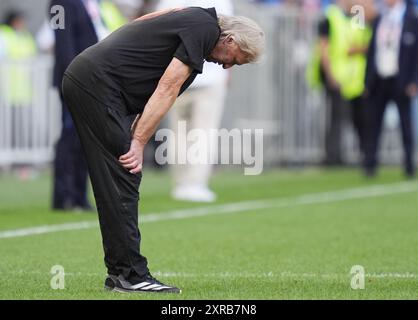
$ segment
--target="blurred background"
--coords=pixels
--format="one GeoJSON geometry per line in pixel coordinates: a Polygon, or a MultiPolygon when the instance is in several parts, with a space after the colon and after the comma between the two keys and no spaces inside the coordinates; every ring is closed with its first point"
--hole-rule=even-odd
{"type": "MultiPolygon", "coordinates": [[[[234,69],[228,92],[226,107],[223,117],[223,128],[263,128],[265,135],[265,166],[312,165],[321,164],[325,157],[327,110],[322,92],[310,89],[305,79],[306,68],[311,56],[311,51],[318,35],[318,22],[326,7],[331,1],[309,0],[282,0],[258,1],[234,0],[236,14],[248,16],[259,22],[267,33],[267,53],[263,64],[234,69]]],[[[14,114],[5,106],[5,85],[9,80],[9,75],[5,68],[10,63],[4,55],[1,63],[0,84],[0,170],[8,170],[17,165],[40,167],[50,164],[54,155],[54,145],[60,133],[60,105],[58,95],[51,81],[53,62],[52,51],[53,41],[44,30],[48,12],[48,0],[0,0],[0,17],[4,23],[8,13],[12,11],[21,12],[26,25],[36,44],[32,53],[12,63],[24,64],[28,68],[24,72],[28,76],[26,81],[13,83],[15,90],[19,91],[19,84],[26,91],[30,89],[30,101],[24,104],[33,111],[14,114]]],[[[401,162],[402,154],[397,115],[392,108],[387,108],[384,134],[381,150],[381,161],[386,164],[396,164],[401,162]]],[[[357,163],[359,159],[359,149],[349,121],[343,121],[341,125],[342,135],[342,162],[348,165],[357,163]]],[[[144,3],[139,0],[114,0],[115,3],[128,18],[136,17],[144,3]]],[[[159,1],[156,0],[147,5],[156,6],[159,1]]],[[[414,120],[415,127],[418,127],[418,120],[414,120]]]]}
{"type": "MultiPolygon", "coordinates": [[[[263,27],[267,36],[267,51],[264,61],[259,65],[252,65],[233,69],[228,86],[226,102],[221,127],[228,128],[264,129],[264,167],[293,167],[327,165],[347,166],[358,165],[362,160],[359,143],[348,111],[342,112],[335,120],[331,106],[327,106],[326,90],[314,89],[307,79],[307,73],[319,36],[319,25],[332,1],[316,0],[270,0],[263,1],[235,0],[233,4],[235,14],[251,17],[263,27]],[[329,154],[329,148],[337,150],[337,159],[329,154]]],[[[7,54],[5,49],[0,47],[0,170],[4,172],[16,169],[17,174],[23,178],[36,174],[37,169],[48,168],[54,159],[55,147],[62,128],[60,99],[56,88],[52,86],[52,80],[54,36],[48,26],[48,0],[0,0],[0,19],[5,25],[12,12],[21,15],[26,38],[25,45],[14,43],[16,53],[7,54]]],[[[399,127],[400,121],[394,105],[390,104],[386,110],[383,124],[380,162],[387,165],[397,165],[402,163],[403,153],[399,127]]],[[[160,1],[114,0],[114,4],[128,20],[155,9],[160,1]]],[[[413,119],[414,135],[418,136],[418,119],[415,115],[413,119]]],[[[375,0],[377,14],[383,6],[383,1],[375,0]]],[[[153,166],[153,152],[148,152],[147,162],[153,166]]],[[[6,33],[3,27],[3,39],[6,33]]]]}

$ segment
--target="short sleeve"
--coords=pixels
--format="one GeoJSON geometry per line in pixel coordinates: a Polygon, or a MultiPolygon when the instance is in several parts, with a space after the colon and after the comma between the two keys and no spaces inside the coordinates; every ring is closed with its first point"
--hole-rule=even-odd
{"type": "Polygon", "coordinates": [[[203,69],[204,60],[211,52],[215,46],[219,38],[220,34],[219,27],[214,23],[205,23],[199,25],[195,24],[184,29],[179,32],[180,41],[181,41],[174,55],[177,58],[194,69],[197,73],[202,73],[203,69]]]}

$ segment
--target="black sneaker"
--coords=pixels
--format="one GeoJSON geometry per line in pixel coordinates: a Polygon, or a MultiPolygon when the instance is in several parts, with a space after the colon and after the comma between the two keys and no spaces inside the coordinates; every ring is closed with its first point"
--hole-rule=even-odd
{"type": "Polygon", "coordinates": [[[118,277],[114,275],[108,275],[105,281],[105,282],[104,286],[105,290],[112,291],[114,290],[118,277]]]}
{"type": "MultiPolygon", "coordinates": [[[[125,293],[138,292],[168,293],[173,293],[180,294],[181,290],[176,287],[166,285],[162,283],[153,277],[149,273],[142,279],[137,283],[133,284],[128,281],[121,275],[117,277],[115,282],[112,291],[125,293]]],[[[105,283],[106,288],[106,282],[110,285],[107,287],[111,287],[111,280],[113,283],[113,279],[109,275],[105,283]]]]}

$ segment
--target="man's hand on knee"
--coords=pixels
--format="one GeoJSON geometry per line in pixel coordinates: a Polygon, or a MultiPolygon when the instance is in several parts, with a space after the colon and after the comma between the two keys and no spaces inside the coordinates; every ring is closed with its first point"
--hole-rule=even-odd
{"type": "Polygon", "coordinates": [[[143,153],[145,146],[135,139],[134,138],[131,142],[130,150],[119,158],[119,161],[125,169],[129,170],[130,173],[135,174],[136,174],[142,171],[143,159],[143,153]]]}

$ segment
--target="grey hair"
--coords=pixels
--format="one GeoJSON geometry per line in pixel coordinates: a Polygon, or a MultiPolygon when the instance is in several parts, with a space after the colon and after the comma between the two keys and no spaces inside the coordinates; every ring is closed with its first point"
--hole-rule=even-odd
{"type": "Polygon", "coordinates": [[[218,21],[221,31],[221,39],[228,37],[230,37],[237,43],[239,47],[247,56],[248,62],[253,63],[258,62],[261,58],[264,52],[265,42],[265,34],[259,25],[251,19],[241,16],[228,16],[220,14],[218,16],[218,21]]]}

